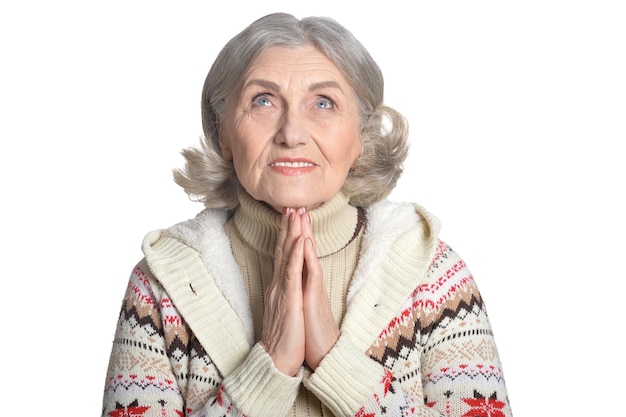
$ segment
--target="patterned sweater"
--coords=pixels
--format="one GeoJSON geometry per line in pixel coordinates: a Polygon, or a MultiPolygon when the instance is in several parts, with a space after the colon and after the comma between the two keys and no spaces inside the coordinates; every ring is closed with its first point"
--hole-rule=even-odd
{"type": "Polygon", "coordinates": [[[324,415],[365,417],[386,416],[486,416],[501,417],[512,416],[500,362],[485,307],[473,278],[463,260],[438,237],[439,221],[416,204],[384,202],[366,208],[359,260],[346,296],[346,311],[341,320],[341,337],[314,373],[304,366],[294,378],[280,373],[255,338],[254,319],[244,279],[232,253],[225,226],[233,214],[222,210],[205,210],[193,219],[169,229],[150,232],[142,243],[145,257],[132,271],[119,318],[105,384],[102,416],[301,416],[324,415]],[[295,411],[294,404],[305,389],[320,401],[324,409],[295,411]]]}

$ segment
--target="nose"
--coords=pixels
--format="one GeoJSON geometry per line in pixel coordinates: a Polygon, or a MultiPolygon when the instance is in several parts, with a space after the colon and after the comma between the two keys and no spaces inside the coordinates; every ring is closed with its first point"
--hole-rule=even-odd
{"type": "Polygon", "coordinates": [[[281,115],[277,134],[275,139],[278,144],[290,147],[296,147],[306,143],[310,138],[308,130],[306,127],[306,122],[305,118],[298,109],[292,108],[288,109],[281,115]]]}

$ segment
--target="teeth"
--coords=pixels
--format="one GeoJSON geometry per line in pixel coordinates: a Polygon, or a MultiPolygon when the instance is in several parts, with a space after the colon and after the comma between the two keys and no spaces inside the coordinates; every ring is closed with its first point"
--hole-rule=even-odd
{"type": "Polygon", "coordinates": [[[272,164],[272,166],[279,166],[297,168],[311,166],[315,165],[314,164],[307,162],[277,162],[272,164]]]}

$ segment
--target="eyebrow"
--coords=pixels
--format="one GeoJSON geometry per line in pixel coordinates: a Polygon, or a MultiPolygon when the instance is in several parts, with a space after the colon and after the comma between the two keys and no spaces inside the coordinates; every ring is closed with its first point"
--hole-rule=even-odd
{"type": "Polygon", "coordinates": [[[313,91],[326,88],[335,88],[343,92],[342,88],[341,87],[337,82],[333,81],[324,81],[320,82],[314,83],[309,86],[309,91],[313,91]]]}
{"type": "MultiPolygon", "coordinates": [[[[280,91],[280,86],[277,84],[271,81],[260,79],[251,79],[244,85],[244,89],[246,89],[252,85],[256,85],[277,91],[280,91]]],[[[313,91],[326,88],[335,88],[343,92],[342,88],[337,82],[333,81],[322,81],[311,84],[308,89],[309,91],[313,91]]]]}
{"type": "Polygon", "coordinates": [[[279,85],[273,82],[261,79],[250,79],[244,86],[244,90],[248,88],[248,87],[252,85],[256,85],[270,89],[279,91],[280,89],[279,85]]]}

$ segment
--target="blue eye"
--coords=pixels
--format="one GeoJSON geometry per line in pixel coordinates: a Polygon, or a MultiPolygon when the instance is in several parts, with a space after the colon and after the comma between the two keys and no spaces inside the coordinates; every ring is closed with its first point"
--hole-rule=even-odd
{"type": "Polygon", "coordinates": [[[328,98],[326,97],[321,97],[316,103],[316,107],[322,109],[329,109],[334,107],[334,102],[328,98]]]}
{"type": "Polygon", "coordinates": [[[253,101],[253,104],[260,106],[271,106],[271,102],[267,96],[263,94],[255,97],[253,101]]]}

